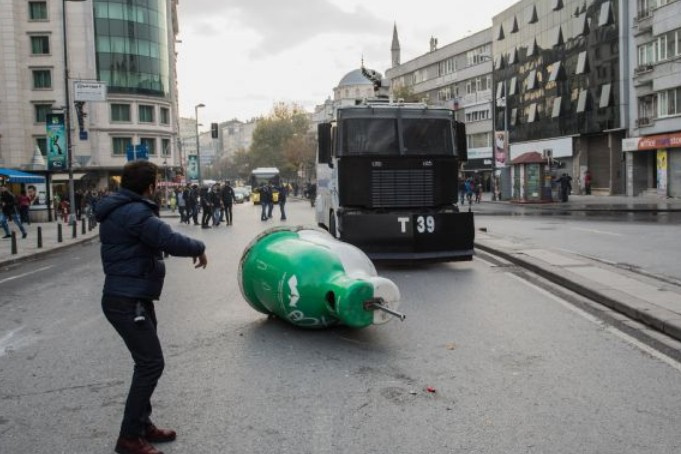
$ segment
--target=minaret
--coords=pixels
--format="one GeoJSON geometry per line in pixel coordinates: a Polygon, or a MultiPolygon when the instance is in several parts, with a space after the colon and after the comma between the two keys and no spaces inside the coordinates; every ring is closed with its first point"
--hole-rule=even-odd
{"type": "Polygon", "coordinates": [[[392,67],[400,66],[400,48],[397,30],[395,22],[394,26],[392,42],[391,48],[392,62],[392,67]]]}

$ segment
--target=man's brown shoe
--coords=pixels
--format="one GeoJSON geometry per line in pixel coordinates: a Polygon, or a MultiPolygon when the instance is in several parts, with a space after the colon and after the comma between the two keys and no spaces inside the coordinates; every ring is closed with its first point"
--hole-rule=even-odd
{"type": "Polygon", "coordinates": [[[156,427],[153,423],[146,426],[145,433],[145,439],[150,442],[168,442],[176,440],[176,431],[169,429],[164,429],[156,427]]]}
{"type": "Polygon", "coordinates": [[[115,452],[121,454],[163,454],[163,452],[157,449],[146,440],[140,437],[133,438],[119,437],[116,444],[115,452]]]}

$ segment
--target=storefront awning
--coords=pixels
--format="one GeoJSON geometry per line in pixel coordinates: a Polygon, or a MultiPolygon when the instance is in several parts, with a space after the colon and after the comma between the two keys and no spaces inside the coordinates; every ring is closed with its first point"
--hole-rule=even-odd
{"type": "MultiPolygon", "coordinates": [[[[60,182],[69,181],[69,174],[67,173],[55,173],[51,175],[51,181],[54,182],[60,182]]],[[[75,180],[79,180],[87,174],[83,172],[74,172],[73,175],[73,179],[75,180]]]]}
{"type": "Polygon", "coordinates": [[[12,183],[44,183],[46,179],[42,176],[21,171],[13,169],[0,168],[0,176],[5,177],[7,182],[12,183]]]}

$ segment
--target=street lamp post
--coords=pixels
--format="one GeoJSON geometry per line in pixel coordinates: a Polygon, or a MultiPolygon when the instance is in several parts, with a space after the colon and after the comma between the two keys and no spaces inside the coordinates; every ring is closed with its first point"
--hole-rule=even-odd
{"type": "Polygon", "coordinates": [[[197,165],[199,185],[201,188],[202,184],[201,164],[200,153],[199,129],[198,109],[205,107],[205,104],[201,103],[195,106],[196,133],[196,143],[197,161],[197,165]]]}
{"type": "Polygon", "coordinates": [[[75,212],[76,214],[73,168],[73,149],[71,131],[71,124],[69,86],[69,69],[68,52],[67,29],[67,22],[66,5],[67,1],[72,1],[81,2],[86,0],[63,0],[62,5],[62,20],[63,42],[64,64],[65,113],[65,122],[68,160],[67,162],[68,168],[68,175],[69,179],[68,183],[70,212],[69,213],[69,225],[75,224],[75,212]]]}

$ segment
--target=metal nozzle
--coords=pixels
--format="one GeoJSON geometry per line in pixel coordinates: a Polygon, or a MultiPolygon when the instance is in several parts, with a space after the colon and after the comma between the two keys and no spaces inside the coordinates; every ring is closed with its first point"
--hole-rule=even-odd
{"type": "Polygon", "coordinates": [[[385,300],[382,298],[373,298],[364,302],[364,306],[365,310],[380,310],[400,319],[402,321],[406,320],[406,315],[398,312],[385,306],[385,300]]]}

